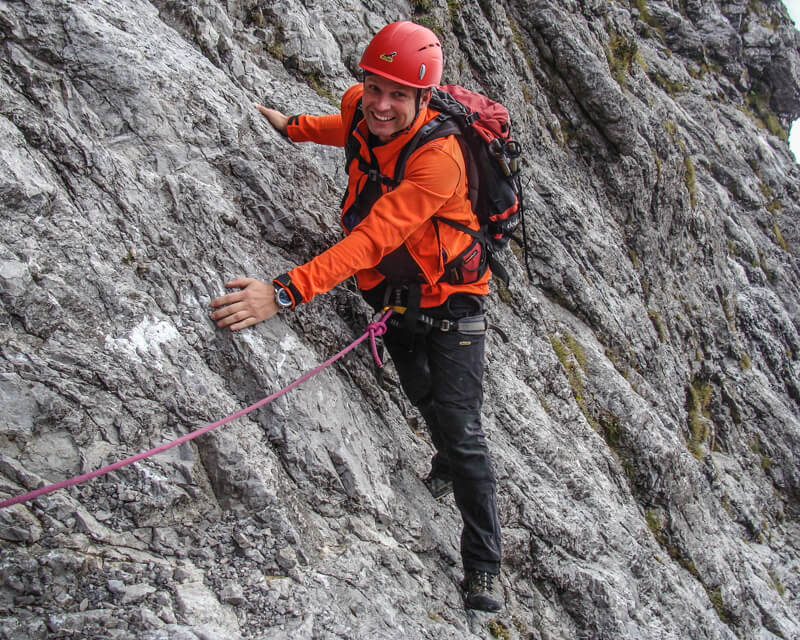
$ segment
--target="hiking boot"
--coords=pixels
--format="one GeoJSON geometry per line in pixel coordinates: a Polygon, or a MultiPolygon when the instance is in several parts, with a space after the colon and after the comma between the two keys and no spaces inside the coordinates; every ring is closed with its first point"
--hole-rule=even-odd
{"type": "Polygon", "coordinates": [[[488,572],[477,570],[472,570],[467,572],[465,577],[461,583],[461,588],[463,592],[465,608],[491,612],[496,612],[502,610],[502,602],[495,596],[493,582],[496,575],[488,572]]]}
{"type": "Polygon", "coordinates": [[[432,472],[422,480],[423,482],[433,497],[437,500],[441,500],[453,492],[453,483],[451,479],[436,475],[432,472]]]}

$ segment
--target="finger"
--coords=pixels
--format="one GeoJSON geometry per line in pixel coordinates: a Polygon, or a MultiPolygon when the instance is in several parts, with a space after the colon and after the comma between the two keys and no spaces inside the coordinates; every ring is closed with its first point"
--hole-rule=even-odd
{"type": "Polygon", "coordinates": [[[223,306],[238,302],[244,299],[244,295],[243,291],[238,291],[232,293],[221,296],[212,300],[210,304],[212,308],[222,307],[223,306]]]}
{"type": "Polygon", "coordinates": [[[228,326],[248,320],[253,320],[253,324],[255,320],[250,312],[246,310],[242,310],[235,313],[229,314],[219,319],[216,324],[220,328],[228,326]]]}
{"type": "Polygon", "coordinates": [[[213,312],[210,316],[211,319],[216,321],[232,314],[236,310],[232,310],[230,306],[223,306],[213,312]]]}
{"type": "Polygon", "coordinates": [[[224,306],[214,311],[211,315],[212,320],[220,319],[237,313],[244,312],[250,313],[249,309],[250,309],[246,302],[235,302],[235,303],[224,306]]]}
{"type": "Polygon", "coordinates": [[[226,283],[225,286],[228,288],[246,288],[250,284],[256,280],[254,278],[244,277],[238,277],[226,283]]]}
{"type": "Polygon", "coordinates": [[[230,326],[231,331],[237,331],[254,325],[258,323],[258,320],[251,316],[240,322],[235,323],[230,326]]]}

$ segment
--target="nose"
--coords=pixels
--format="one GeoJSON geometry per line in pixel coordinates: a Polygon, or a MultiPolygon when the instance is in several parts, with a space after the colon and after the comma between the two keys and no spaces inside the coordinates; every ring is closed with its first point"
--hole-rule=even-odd
{"type": "Polygon", "coordinates": [[[374,106],[376,110],[381,111],[386,111],[391,107],[390,102],[388,94],[381,92],[376,98],[374,102],[374,106]]]}

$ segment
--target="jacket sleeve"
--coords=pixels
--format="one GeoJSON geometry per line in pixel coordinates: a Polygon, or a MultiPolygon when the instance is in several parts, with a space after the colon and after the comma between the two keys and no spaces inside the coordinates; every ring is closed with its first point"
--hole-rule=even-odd
{"type": "Polygon", "coordinates": [[[327,291],[357,272],[377,265],[384,256],[397,248],[423,225],[454,193],[461,178],[462,168],[452,155],[443,149],[441,144],[434,143],[419,150],[409,158],[404,179],[397,188],[379,198],[366,218],[346,237],[307,263],[290,271],[291,282],[302,295],[302,302],[308,302],[316,295],[327,291]]]}
{"type": "Polygon", "coordinates": [[[355,106],[363,91],[363,87],[359,84],[349,88],[342,97],[340,113],[332,115],[298,115],[290,117],[287,127],[287,135],[293,142],[309,142],[340,147],[344,146],[355,110],[355,106]]]}
{"type": "Polygon", "coordinates": [[[315,116],[305,115],[291,116],[287,128],[287,134],[290,140],[297,142],[313,142],[319,144],[343,147],[347,132],[344,128],[341,114],[315,116]]]}

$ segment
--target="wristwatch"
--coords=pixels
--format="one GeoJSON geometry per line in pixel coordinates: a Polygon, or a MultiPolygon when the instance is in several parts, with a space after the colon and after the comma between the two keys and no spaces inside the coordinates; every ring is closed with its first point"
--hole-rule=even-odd
{"type": "Polygon", "coordinates": [[[287,290],[280,286],[276,286],[274,290],[275,290],[275,300],[280,310],[292,308],[293,304],[292,300],[287,290]]]}

